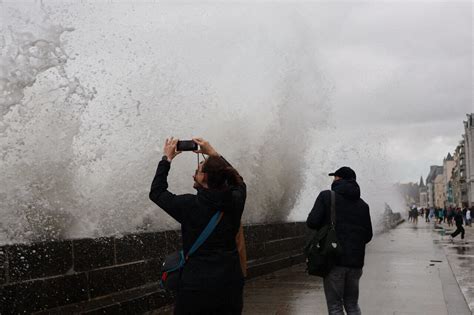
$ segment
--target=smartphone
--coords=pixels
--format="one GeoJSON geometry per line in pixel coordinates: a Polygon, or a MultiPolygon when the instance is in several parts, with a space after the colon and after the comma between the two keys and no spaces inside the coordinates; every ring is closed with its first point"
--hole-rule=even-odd
{"type": "Polygon", "coordinates": [[[181,140],[183,141],[178,141],[177,146],[177,151],[193,151],[198,150],[198,144],[192,140],[181,140]]]}

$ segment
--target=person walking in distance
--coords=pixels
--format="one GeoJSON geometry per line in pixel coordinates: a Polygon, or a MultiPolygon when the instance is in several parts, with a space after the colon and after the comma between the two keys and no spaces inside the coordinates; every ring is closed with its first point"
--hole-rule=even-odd
{"type": "Polygon", "coordinates": [[[418,224],[418,214],[419,216],[418,209],[415,207],[414,206],[412,212],[413,210],[412,218],[413,216],[413,223],[418,224]]]}
{"type": "Polygon", "coordinates": [[[459,234],[461,234],[461,239],[464,239],[465,231],[462,225],[463,225],[463,215],[461,209],[458,208],[456,211],[454,218],[457,230],[451,234],[451,240],[452,240],[459,234]]]}
{"type": "Polygon", "coordinates": [[[438,212],[438,220],[439,218],[438,224],[439,224],[443,223],[444,217],[444,209],[442,209],[440,208],[438,212]]]}
{"type": "Polygon", "coordinates": [[[467,225],[467,217],[466,219],[467,211],[467,207],[465,204],[462,210],[462,214],[464,222],[464,225],[467,225]]]}
{"type": "Polygon", "coordinates": [[[471,227],[472,223],[472,212],[470,208],[467,208],[466,215],[466,226],[467,226],[471,227]]]}
{"type": "Polygon", "coordinates": [[[454,211],[451,206],[450,208],[449,206],[447,213],[447,217],[448,227],[452,226],[453,224],[454,211]]]}
{"type": "Polygon", "coordinates": [[[425,214],[425,222],[429,223],[430,222],[429,211],[426,207],[424,210],[425,214]]]}
{"type": "MultiPolygon", "coordinates": [[[[362,314],[358,303],[359,293],[359,279],[361,278],[365,255],[365,246],[372,238],[373,234],[369,206],[360,197],[360,189],[356,179],[356,174],[350,167],[342,167],[328,176],[335,176],[331,188],[335,193],[335,202],[336,222],[335,226],[337,238],[342,248],[342,253],[336,260],[335,265],[323,280],[325,294],[329,315],[344,314],[344,308],[348,315],[362,314]]],[[[317,230],[330,223],[331,190],[320,192],[307,219],[307,224],[309,228],[317,230]]]]}

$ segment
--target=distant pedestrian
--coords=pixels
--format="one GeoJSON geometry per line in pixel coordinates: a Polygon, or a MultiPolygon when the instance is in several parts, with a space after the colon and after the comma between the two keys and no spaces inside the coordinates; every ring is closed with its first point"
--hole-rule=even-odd
{"type": "Polygon", "coordinates": [[[453,207],[449,207],[447,214],[447,219],[448,227],[453,226],[453,224],[454,210],[451,208],[453,207]]]}
{"type": "Polygon", "coordinates": [[[429,212],[427,208],[424,209],[425,215],[425,222],[429,223],[430,221],[429,212]]]}
{"type": "Polygon", "coordinates": [[[466,217],[467,211],[467,206],[464,206],[463,210],[462,208],[462,214],[464,222],[464,225],[467,225],[467,221],[466,217]]]}
{"type": "MultiPolygon", "coordinates": [[[[335,265],[323,280],[324,289],[329,315],[344,314],[344,310],[351,315],[362,314],[358,304],[359,292],[359,279],[361,278],[364,261],[366,244],[371,240],[373,236],[369,207],[360,197],[360,188],[356,181],[356,174],[350,167],[342,167],[335,172],[328,175],[335,177],[330,189],[335,192],[335,206],[336,218],[335,225],[336,235],[342,249],[342,253],[336,260],[335,265]]],[[[307,224],[309,228],[317,230],[330,223],[331,190],[325,190],[319,194],[307,219],[307,224]]]]}
{"type": "Polygon", "coordinates": [[[412,210],[412,215],[413,221],[416,225],[418,222],[418,214],[419,216],[418,210],[415,206],[412,210]]]}
{"type": "Polygon", "coordinates": [[[471,227],[472,221],[471,212],[472,211],[468,208],[466,212],[466,220],[467,224],[466,225],[471,227]]]}
{"type": "Polygon", "coordinates": [[[455,232],[451,234],[451,240],[452,240],[459,234],[461,234],[461,239],[464,239],[465,231],[462,225],[463,225],[463,218],[462,211],[459,209],[457,209],[454,218],[455,223],[457,228],[455,232]]]}
{"type": "Polygon", "coordinates": [[[443,222],[444,218],[444,211],[443,209],[439,209],[438,212],[438,224],[441,224],[443,222]]]}
{"type": "Polygon", "coordinates": [[[432,206],[429,211],[429,221],[427,222],[430,222],[433,218],[435,214],[435,210],[432,206]]]}

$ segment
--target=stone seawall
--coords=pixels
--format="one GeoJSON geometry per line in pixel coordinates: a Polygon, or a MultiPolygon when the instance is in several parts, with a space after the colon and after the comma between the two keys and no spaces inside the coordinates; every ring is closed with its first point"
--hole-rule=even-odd
{"type": "MultiPolygon", "coordinates": [[[[158,283],[161,264],[165,256],[181,247],[181,236],[178,230],[131,234],[120,237],[109,237],[93,239],[79,239],[0,246],[0,314],[68,314],[73,313],[96,314],[138,314],[170,304],[173,300],[171,296],[159,288],[158,283]]],[[[302,250],[310,232],[303,222],[264,224],[244,226],[246,240],[249,270],[247,274],[249,278],[271,272],[304,261],[302,250]]]]}

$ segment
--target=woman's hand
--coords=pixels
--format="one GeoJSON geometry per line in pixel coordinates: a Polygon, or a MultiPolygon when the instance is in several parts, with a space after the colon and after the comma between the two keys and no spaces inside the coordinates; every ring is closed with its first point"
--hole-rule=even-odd
{"type": "Polygon", "coordinates": [[[215,149],[211,146],[209,142],[201,138],[193,138],[192,140],[198,144],[200,148],[199,150],[193,151],[194,152],[199,154],[200,153],[205,154],[211,156],[219,156],[219,155],[215,149]]]}
{"type": "Polygon", "coordinates": [[[174,139],[172,136],[169,140],[168,137],[165,142],[164,149],[164,155],[166,155],[168,159],[169,162],[171,162],[174,157],[175,157],[182,152],[181,151],[177,151],[177,147],[178,139],[174,139]]]}

